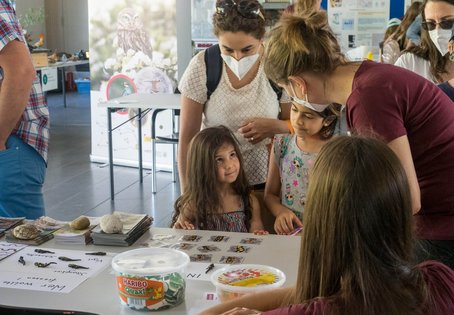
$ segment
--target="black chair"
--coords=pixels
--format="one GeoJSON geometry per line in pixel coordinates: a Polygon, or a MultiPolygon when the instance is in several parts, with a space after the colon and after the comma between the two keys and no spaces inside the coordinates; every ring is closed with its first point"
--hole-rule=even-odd
{"type": "Polygon", "coordinates": [[[173,157],[172,164],[172,179],[175,183],[177,179],[177,164],[176,149],[178,144],[179,138],[179,121],[180,109],[157,109],[152,111],[151,126],[152,157],[152,193],[157,193],[156,166],[156,144],[172,144],[173,157]],[[156,135],[156,119],[159,113],[166,110],[172,110],[172,134],[168,135],[156,135]]]}

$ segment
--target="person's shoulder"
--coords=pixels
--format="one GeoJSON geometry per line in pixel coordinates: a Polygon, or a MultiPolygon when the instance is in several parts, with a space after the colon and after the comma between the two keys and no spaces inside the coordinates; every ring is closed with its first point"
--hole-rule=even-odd
{"type": "Polygon", "coordinates": [[[425,279],[429,286],[433,284],[439,286],[449,287],[454,295],[454,272],[451,268],[440,262],[431,260],[423,262],[416,266],[422,273],[425,279]]]}

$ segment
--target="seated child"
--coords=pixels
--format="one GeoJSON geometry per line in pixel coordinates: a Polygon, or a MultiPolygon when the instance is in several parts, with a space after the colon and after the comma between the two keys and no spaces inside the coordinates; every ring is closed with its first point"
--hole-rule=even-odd
{"type": "Polygon", "coordinates": [[[175,203],[175,209],[171,227],[179,229],[194,229],[239,232],[253,232],[257,234],[268,234],[264,230],[260,214],[260,208],[257,198],[252,194],[242,166],[242,159],[236,138],[225,126],[205,128],[197,134],[190,143],[186,178],[187,184],[185,190],[175,203]]]}

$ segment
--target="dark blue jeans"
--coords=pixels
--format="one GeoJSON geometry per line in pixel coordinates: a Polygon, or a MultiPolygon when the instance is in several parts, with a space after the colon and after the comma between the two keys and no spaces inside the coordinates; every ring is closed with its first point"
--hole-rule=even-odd
{"type": "Polygon", "coordinates": [[[46,167],[46,163],[39,153],[32,147],[15,135],[11,135],[8,139],[6,145],[6,150],[0,151],[0,216],[9,217],[25,217],[28,219],[34,219],[44,215],[45,210],[42,189],[45,177],[46,167]]]}

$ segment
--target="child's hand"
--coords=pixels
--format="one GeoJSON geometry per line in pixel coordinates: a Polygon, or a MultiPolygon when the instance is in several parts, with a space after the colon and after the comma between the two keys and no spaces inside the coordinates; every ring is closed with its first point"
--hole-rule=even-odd
{"type": "Polygon", "coordinates": [[[288,235],[292,233],[295,229],[295,225],[297,227],[302,227],[303,225],[302,223],[296,215],[290,210],[284,212],[277,216],[275,221],[274,228],[277,234],[284,235],[288,235]]]}
{"type": "Polygon", "coordinates": [[[255,235],[268,235],[269,233],[268,231],[264,230],[254,230],[253,233],[255,235]]]}
{"type": "Polygon", "coordinates": [[[193,224],[181,215],[180,215],[175,223],[173,227],[175,229],[194,230],[195,228],[193,224]]]}

